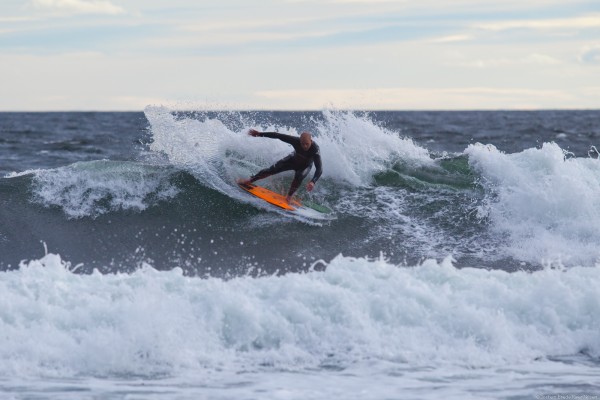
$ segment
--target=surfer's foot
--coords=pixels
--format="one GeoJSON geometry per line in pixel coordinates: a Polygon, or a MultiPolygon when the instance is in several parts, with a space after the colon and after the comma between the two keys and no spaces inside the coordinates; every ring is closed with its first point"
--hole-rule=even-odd
{"type": "Polygon", "coordinates": [[[242,185],[246,186],[251,184],[252,183],[250,179],[243,179],[241,178],[237,180],[237,183],[240,185],[242,185]]]}
{"type": "Polygon", "coordinates": [[[292,197],[290,196],[286,196],[286,201],[289,205],[291,203],[292,199],[292,197]]]}

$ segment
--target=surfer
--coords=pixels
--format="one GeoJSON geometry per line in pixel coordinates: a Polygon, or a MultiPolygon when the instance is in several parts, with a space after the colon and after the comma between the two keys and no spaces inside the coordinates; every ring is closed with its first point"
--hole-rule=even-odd
{"type": "Polygon", "coordinates": [[[312,191],[316,182],[322,174],[322,164],[320,155],[319,146],[312,139],[310,132],[303,132],[299,137],[287,135],[275,132],[260,132],[251,128],[247,134],[254,137],[264,137],[278,139],[291,145],[294,147],[294,152],[280,160],[268,168],[262,170],[248,179],[242,179],[237,182],[242,185],[247,185],[256,181],[281,172],[290,170],[294,170],[295,174],[287,195],[285,200],[289,203],[293,195],[309,172],[314,162],[316,169],[311,181],[306,186],[307,191],[312,191]]]}

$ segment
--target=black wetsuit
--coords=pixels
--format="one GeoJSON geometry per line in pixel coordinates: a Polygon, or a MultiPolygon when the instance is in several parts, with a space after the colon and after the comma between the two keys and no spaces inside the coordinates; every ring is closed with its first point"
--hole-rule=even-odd
{"type": "Polygon", "coordinates": [[[316,183],[322,173],[322,164],[320,154],[319,147],[313,140],[309,150],[304,150],[301,145],[301,142],[299,137],[282,134],[274,132],[261,132],[259,136],[278,139],[287,143],[293,146],[295,151],[291,154],[278,161],[270,167],[262,170],[250,178],[251,182],[279,173],[283,171],[294,170],[295,174],[294,179],[289,189],[288,196],[293,195],[314,164],[316,169],[311,182],[316,183]]]}

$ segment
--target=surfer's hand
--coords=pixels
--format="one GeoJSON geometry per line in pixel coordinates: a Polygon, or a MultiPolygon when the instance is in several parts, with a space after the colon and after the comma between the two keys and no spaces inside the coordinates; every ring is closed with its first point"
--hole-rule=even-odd
{"type": "Polygon", "coordinates": [[[306,190],[309,192],[311,192],[313,189],[315,185],[315,183],[311,181],[312,182],[309,182],[306,186],[306,190]]]}
{"type": "Polygon", "coordinates": [[[256,137],[260,136],[260,132],[254,129],[250,129],[248,132],[248,135],[255,137],[256,137]]]}

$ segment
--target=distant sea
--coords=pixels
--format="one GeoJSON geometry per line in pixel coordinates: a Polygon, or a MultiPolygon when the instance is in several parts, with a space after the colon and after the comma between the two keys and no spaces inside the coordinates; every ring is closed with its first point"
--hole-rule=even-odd
{"type": "MultiPolygon", "coordinates": [[[[600,158],[600,111],[555,111],[373,112],[326,110],[319,112],[240,112],[176,111],[150,106],[142,113],[0,113],[0,398],[31,399],[517,399],[600,398],[600,158]],[[297,195],[332,209],[331,214],[291,214],[258,200],[236,187],[236,179],[252,175],[293,151],[280,140],[247,136],[248,128],[296,135],[309,130],[321,149],[324,173],[311,194],[301,189],[297,195]]],[[[275,191],[286,192],[293,174],[287,172],[259,182],[275,191]]]]}

